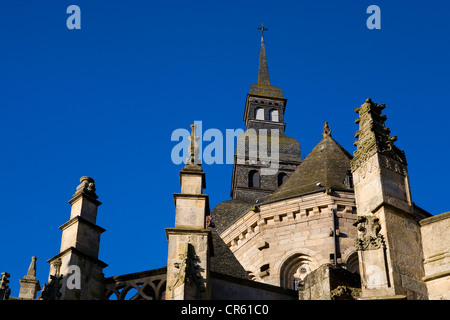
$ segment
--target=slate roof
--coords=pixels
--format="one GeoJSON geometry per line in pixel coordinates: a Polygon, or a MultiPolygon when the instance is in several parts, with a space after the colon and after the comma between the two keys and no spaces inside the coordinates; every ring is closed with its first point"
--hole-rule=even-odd
{"type": "MultiPolygon", "coordinates": [[[[345,180],[350,172],[350,162],[352,155],[347,151],[328,134],[321,140],[304,160],[289,177],[264,203],[269,203],[310,193],[317,192],[323,192],[326,188],[353,191],[345,180]],[[321,187],[316,185],[320,181],[321,187]]],[[[225,230],[237,220],[249,211],[256,204],[252,201],[240,200],[235,199],[222,202],[217,205],[211,212],[211,218],[215,225],[215,229],[219,234],[225,230]]]]}
{"type": "Polygon", "coordinates": [[[346,178],[350,171],[350,165],[351,155],[329,135],[323,138],[283,184],[265,201],[265,203],[272,202],[304,194],[323,190],[328,188],[353,191],[346,182],[346,178]],[[321,186],[316,186],[319,181],[321,186]]]}
{"type": "Polygon", "coordinates": [[[246,213],[254,206],[254,202],[252,201],[233,199],[235,200],[229,200],[218,204],[211,212],[211,218],[215,226],[215,230],[220,234],[237,219],[246,213]]]}
{"type": "Polygon", "coordinates": [[[228,247],[224,242],[217,232],[214,228],[209,228],[211,231],[213,246],[214,255],[210,259],[211,271],[232,276],[237,278],[246,279],[250,279],[248,274],[228,247]]]}

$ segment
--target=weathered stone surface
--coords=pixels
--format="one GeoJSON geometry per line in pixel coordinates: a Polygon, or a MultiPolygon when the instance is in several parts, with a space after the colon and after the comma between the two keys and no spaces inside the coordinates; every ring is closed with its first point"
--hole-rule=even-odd
{"type": "Polygon", "coordinates": [[[423,263],[425,272],[424,280],[427,286],[429,299],[436,300],[444,299],[445,300],[450,300],[450,216],[450,212],[446,212],[420,221],[421,228],[422,244],[424,259],[423,263]]]}
{"type": "Polygon", "coordinates": [[[355,300],[359,295],[360,285],[359,276],[358,274],[354,274],[342,268],[329,264],[324,264],[306,276],[299,286],[299,300],[355,300]]]}

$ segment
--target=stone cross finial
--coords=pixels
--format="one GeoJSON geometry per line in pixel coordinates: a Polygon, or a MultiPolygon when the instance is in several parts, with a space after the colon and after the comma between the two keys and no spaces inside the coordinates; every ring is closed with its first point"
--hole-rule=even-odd
{"type": "Polygon", "coordinates": [[[328,121],[325,121],[323,128],[323,134],[322,132],[323,137],[325,137],[330,136],[331,138],[331,130],[328,124],[328,121]]]}
{"type": "Polygon", "coordinates": [[[190,142],[189,149],[189,153],[190,157],[186,160],[186,165],[193,164],[200,164],[200,159],[198,158],[199,152],[199,147],[197,142],[199,138],[196,134],[196,130],[197,126],[195,124],[191,124],[191,135],[189,138],[190,142]]]}

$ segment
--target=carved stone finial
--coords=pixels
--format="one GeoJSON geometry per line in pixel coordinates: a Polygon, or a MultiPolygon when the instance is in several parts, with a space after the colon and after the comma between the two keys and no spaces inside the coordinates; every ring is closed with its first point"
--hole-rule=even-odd
{"type": "Polygon", "coordinates": [[[191,135],[189,138],[190,141],[189,150],[190,157],[186,160],[186,165],[191,165],[195,164],[199,165],[201,162],[198,156],[199,154],[199,147],[197,142],[199,138],[200,137],[196,136],[196,131],[197,125],[193,124],[189,127],[191,127],[191,135]]]}
{"type": "Polygon", "coordinates": [[[91,195],[97,197],[95,191],[96,191],[95,182],[93,178],[86,176],[84,176],[80,178],[80,183],[77,187],[76,189],[76,193],[81,193],[83,192],[91,195]]]}
{"type": "Polygon", "coordinates": [[[323,134],[322,132],[323,137],[329,137],[327,136],[331,137],[331,130],[329,126],[328,121],[325,121],[323,128],[323,134]]]}
{"type": "Polygon", "coordinates": [[[36,262],[37,258],[34,256],[33,255],[32,260],[28,269],[27,274],[24,278],[27,279],[35,279],[36,275],[36,262]]]}
{"type": "Polygon", "coordinates": [[[394,145],[394,143],[397,139],[396,135],[391,137],[389,128],[385,127],[385,122],[388,117],[380,112],[385,108],[385,104],[378,104],[374,102],[369,98],[359,107],[355,108],[355,112],[360,116],[355,121],[355,123],[359,124],[359,129],[355,134],[356,141],[353,143],[357,148],[354,153],[354,157],[351,163],[352,169],[353,171],[374,154],[378,152],[384,154],[397,161],[406,165],[406,158],[404,152],[394,145]]]}
{"type": "Polygon", "coordinates": [[[0,300],[8,300],[11,292],[11,290],[9,287],[9,280],[10,274],[6,272],[2,272],[4,273],[1,273],[0,284],[0,300]]]}
{"type": "Polygon", "coordinates": [[[8,282],[9,284],[9,280],[10,274],[8,272],[4,272],[2,273],[1,274],[0,285],[0,289],[7,289],[9,287],[8,282]]]}
{"type": "Polygon", "coordinates": [[[55,275],[53,276],[59,277],[60,275],[60,270],[62,263],[61,259],[59,258],[57,259],[53,262],[53,266],[55,267],[55,275]]]}

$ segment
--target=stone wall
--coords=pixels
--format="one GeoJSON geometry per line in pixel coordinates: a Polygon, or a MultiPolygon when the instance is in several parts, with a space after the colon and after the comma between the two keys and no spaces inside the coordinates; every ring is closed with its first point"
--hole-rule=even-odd
{"type": "Polygon", "coordinates": [[[353,194],[344,192],[331,194],[319,192],[312,194],[260,206],[259,212],[251,211],[245,215],[222,233],[221,236],[244,268],[254,280],[274,285],[294,289],[295,283],[323,264],[334,262],[335,240],[333,233],[333,226],[332,209],[337,211],[337,227],[339,231],[337,251],[337,262],[346,268],[348,262],[354,259],[356,250],[354,245],[356,230],[352,224],[356,219],[356,213],[353,194]]]}
{"type": "Polygon", "coordinates": [[[212,286],[211,291],[211,299],[214,300],[298,300],[297,291],[277,287],[270,285],[264,284],[249,280],[235,278],[219,273],[211,273],[211,282],[212,286]]]}
{"type": "Polygon", "coordinates": [[[421,229],[423,254],[424,256],[424,263],[425,277],[423,278],[428,290],[428,298],[432,300],[442,299],[446,300],[450,300],[450,216],[450,212],[446,212],[420,221],[421,229]]]}
{"type": "Polygon", "coordinates": [[[360,282],[359,275],[351,273],[345,269],[329,264],[324,264],[304,278],[299,288],[299,300],[353,300],[357,298],[360,292],[360,282]]]}

